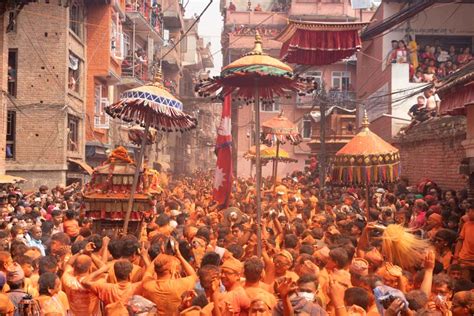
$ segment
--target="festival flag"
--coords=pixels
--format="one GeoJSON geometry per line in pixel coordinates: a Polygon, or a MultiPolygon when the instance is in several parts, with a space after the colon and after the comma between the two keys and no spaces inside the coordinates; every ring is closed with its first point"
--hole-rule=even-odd
{"type": "Polygon", "coordinates": [[[214,200],[221,206],[228,206],[230,196],[232,188],[232,178],[233,174],[232,161],[232,146],[231,123],[231,98],[230,94],[225,97],[223,104],[220,124],[217,130],[216,148],[217,162],[215,172],[213,195],[214,200]]]}

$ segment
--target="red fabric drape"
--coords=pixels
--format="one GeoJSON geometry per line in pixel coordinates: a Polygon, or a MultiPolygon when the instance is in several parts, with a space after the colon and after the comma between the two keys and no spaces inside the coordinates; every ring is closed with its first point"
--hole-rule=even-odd
{"type": "Polygon", "coordinates": [[[315,31],[311,30],[297,29],[293,36],[282,45],[281,54],[281,58],[287,62],[305,65],[323,65],[330,64],[351,56],[361,47],[361,41],[357,30],[331,31],[323,30],[315,31]]]}

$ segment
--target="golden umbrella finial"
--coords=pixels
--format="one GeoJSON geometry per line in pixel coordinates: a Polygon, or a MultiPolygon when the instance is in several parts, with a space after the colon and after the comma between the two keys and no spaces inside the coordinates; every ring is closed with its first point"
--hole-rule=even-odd
{"type": "Polygon", "coordinates": [[[262,38],[258,30],[257,29],[255,34],[255,38],[254,45],[255,43],[254,49],[243,56],[258,55],[267,55],[263,53],[262,40],[262,38]]]}
{"type": "Polygon", "coordinates": [[[159,65],[156,69],[154,74],[154,78],[152,84],[154,86],[161,88],[163,88],[163,78],[161,65],[159,65]]]}
{"type": "Polygon", "coordinates": [[[368,117],[367,110],[364,110],[364,115],[362,121],[362,125],[361,123],[363,130],[368,130],[369,128],[370,123],[368,117]]]}

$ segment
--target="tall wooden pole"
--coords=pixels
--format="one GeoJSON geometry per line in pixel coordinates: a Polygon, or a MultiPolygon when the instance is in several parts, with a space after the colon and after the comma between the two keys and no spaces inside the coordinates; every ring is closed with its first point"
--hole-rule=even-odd
{"type": "Polygon", "coordinates": [[[322,202],[325,198],[325,193],[324,195],[325,190],[326,170],[326,145],[325,141],[326,137],[326,114],[325,116],[326,108],[326,95],[320,100],[320,148],[319,167],[320,193],[320,199],[322,202]]]}
{"type": "Polygon", "coordinates": [[[259,100],[258,79],[255,82],[255,94],[254,98],[255,114],[255,135],[256,157],[256,196],[257,230],[257,256],[261,258],[262,252],[262,243],[261,220],[261,166],[260,143],[260,109],[259,100]]]}
{"type": "Polygon", "coordinates": [[[276,149],[276,153],[274,162],[273,167],[273,180],[274,188],[276,188],[277,177],[278,167],[279,152],[280,142],[278,138],[277,137],[276,149]]]}
{"type": "Polygon", "coordinates": [[[149,130],[149,123],[146,123],[145,128],[138,159],[136,163],[136,169],[133,180],[130,194],[130,198],[129,198],[127,211],[125,217],[123,228],[123,234],[125,235],[127,234],[128,226],[131,214],[133,207],[134,199],[134,195],[136,191],[138,183],[140,172],[145,151],[146,148],[147,138],[149,130]]]}

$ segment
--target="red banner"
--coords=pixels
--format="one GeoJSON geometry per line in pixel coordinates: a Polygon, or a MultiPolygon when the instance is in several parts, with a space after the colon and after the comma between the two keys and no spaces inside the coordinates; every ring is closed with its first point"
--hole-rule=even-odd
{"type": "Polygon", "coordinates": [[[213,196],[214,200],[218,202],[219,205],[227,207],[232,188],[233,167],[232,166],[232,146],[231,123],[231,96],[227,95],[224,100],[222,109],[221,120],[217,133],[216,146],[217,162],[216,166],[214,183],[213,196]]]}

